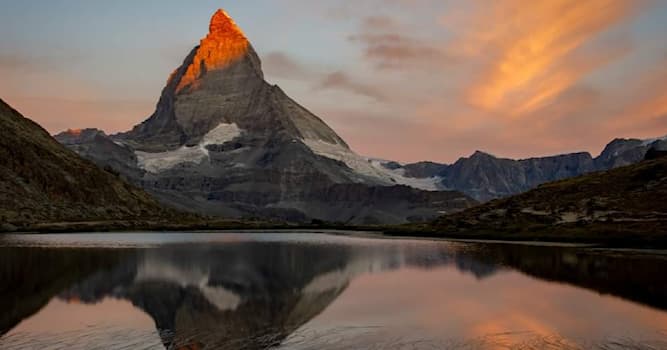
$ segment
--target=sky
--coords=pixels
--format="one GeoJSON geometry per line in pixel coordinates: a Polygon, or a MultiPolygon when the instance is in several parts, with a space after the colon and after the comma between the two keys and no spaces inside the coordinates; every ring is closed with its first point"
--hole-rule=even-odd
{"type": "Polygon", "coordinates": [[[191,1],[157,0],[0,0],[0,97],[54,134],[69,128],[97,127],[111,133],[127,130],[150,116],[169,75],[207,32],[210,16],[219,8],[224,8],[243,30],[262,59],[266,80],[277,85],[329,124],[360,154],[405,162],[427,160],[448,163],[479,150],[503,157],[520,158],[584,151],[597,155],[615,137],[649,138],[667,135],[667,0],[497,0],[341,0],[333,2],[298,0],[191,1]]]}

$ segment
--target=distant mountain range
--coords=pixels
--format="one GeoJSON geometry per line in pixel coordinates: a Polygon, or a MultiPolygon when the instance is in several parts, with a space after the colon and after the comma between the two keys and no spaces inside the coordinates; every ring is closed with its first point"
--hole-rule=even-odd
{"type": "Polygon", "coordinates": [[[0,100],[0,231],[10,231],[17,226],[42,222],[54,222],[93,221],[145,219],[169,216],[173,217],[174,211],[164,209],[149,195],[142,190],[127,183],[114,174],[100,168],[64,147],[54,139],[42,128],[0,100]]]}
{"type": "Polygon", "coordinates": [[[506,197],[527,191],[545,183],[577,176],[596,171],[608,170],[642,161],[649,149],[667,150],[667,137],[647,140],[631,139],[616,139],[609,143],[598,157],[594,158],[586,152],[520,160],[515,160],[496,157],[490,154],[478,151],[468,158],[461,158],[452,165],[429,162],[422,162],[404,165],[387,161],[381,163],[384,167],[408,179],[420,180],[424,183],[430,181],[430,186],[434,186],[438,189],[444,189],[460,191],[481,202],[506,197]]]}
{"type": "Polygon", "coordinates": [[[224,11],[220,10],[212,17],[208,34],[171,75],[152,116],[128,132],[109,136],[96,129],[68,131],[55,136],[61,143],[102,167],[110,167],[132,182],[142,187],[164,203],[182,210],[227,217],[257,218],[307,222],[313,220],[359,224],[396,223],[427,220],[474,205],[475,201],[456,191],[431,191],[404,185],[421,180],[407,178],[387,169],[378,162],[371,162],[353,152],[343,140],[320,119],[288,97],[279,87],[270,85],[264,80],[260,60],[244,34],[224,11]]]}
{"type": "Polygon", "coordinates": [[[421,226],[406,227],[403,233],[400,228],[396,233],[401,234],[414,230],[411,234],[460,236],[470,238],[537,239],[616,241],[640,240],[664,244],[667,228],[667,152],[651,149],[646,160],[635,164],[545,184],[527,192],[507,198],[497,200],[457,213],[445,216],[432,223],[421,226]]]}

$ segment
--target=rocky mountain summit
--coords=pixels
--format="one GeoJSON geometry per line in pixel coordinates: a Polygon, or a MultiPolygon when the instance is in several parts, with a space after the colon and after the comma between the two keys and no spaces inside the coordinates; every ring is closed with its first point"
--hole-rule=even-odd
{"type": "MultiPolygon", "coordinates": [[[[146,219],[162,217],[173,214],[171,210],[164,210],[153,198],[143,191],[130,185],[113,174],[103,170],[64,147],[37,124],[23,116],[0,99],[0,226],[0,231],[37,223],[65,221],[118,220],[146,219]]],[[[81,133],[80,137],[93,137],[90,135],[81,133]]]]}
{"type": "Polygon", "coordinates": [[[128,132],[109,136],[98,130],[68,131],[55,137],[68,147],[103,167],[110,167],[132,182],[140,185],[161,201],[174,207],[195,212],[230,217],[253,217],[300,221],[320,220],[350,223],[395,223],[424,220],[469,207],[476,203],[461,193],[450,191],[430,191],[404,186],[413,181],[353,152],[343,140],[320,119],[286,95],[280,88],[265,81],[258,56],[243,32],[226,12],[219,10],[212,17],[208,34],[169,78],[153,114],[146,120],[128,132]]]}

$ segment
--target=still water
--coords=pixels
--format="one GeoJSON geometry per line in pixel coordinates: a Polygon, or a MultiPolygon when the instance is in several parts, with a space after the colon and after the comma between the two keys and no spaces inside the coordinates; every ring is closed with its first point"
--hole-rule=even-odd
{"type": "Polygon", "coordinates": [[[308,233],[184,233],[180,234],[113,234],[0,236],[0,349],[449,349],[667,349],[667,256],[658,252],[615,251],[589,248],[411,240],[391,240],[308,233]]]}

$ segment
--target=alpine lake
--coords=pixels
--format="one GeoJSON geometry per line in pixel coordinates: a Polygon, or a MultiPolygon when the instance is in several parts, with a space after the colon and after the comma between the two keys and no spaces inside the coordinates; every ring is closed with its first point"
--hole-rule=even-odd
{"type": "Polygon", "coordinates": [[[357,233],[274,232],[118,233],[0,236],[0,349],[425,349],[667,349],[667,252],[659,250],[627,250],[575,245],[451,241],[416,239],[385,239],[357,233]]]}

